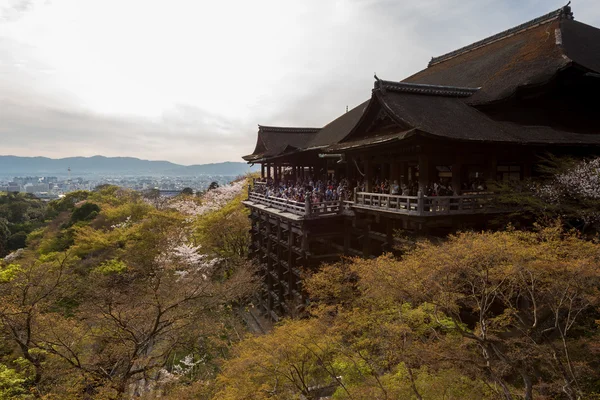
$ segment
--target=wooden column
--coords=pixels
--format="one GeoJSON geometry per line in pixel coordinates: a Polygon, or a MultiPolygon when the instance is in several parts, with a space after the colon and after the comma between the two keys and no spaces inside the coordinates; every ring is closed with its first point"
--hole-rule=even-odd
{"type": "Polygon", "coordinates": [[[267,163],[266,165],[267,173],[267,178],[270,179],[271,179],[272,176],[271,171],[271,164],[267,163]]]}
{"type": "Polygon", "coordinates": [[[496,180],[497,170],[497,157],[495,153],[493,154],[488,154],[487,159],[487,166],[486,164],[487,174],[486,179],[489,180],[496,180]]]}
{"type": "Polygon", "coordinates": [[[365,191],[367,192],[371,192],[372,190],[372,175],[373,171],[371,158],[367,156],[364,160],[364,169],[365,177],[364,175],[365,183],[365,191]]]}
{"type": "Polygon", "coordinates": [[[461,193],[462,189],[462,165],[461,163],[457,161],[452,166],[452,188],[454,192],[455,195],[459,195],[461,193]]]}
{"type": "Polygon", "coordinates": [[[523,179],[527,179],[532,177],[532,163],[530,162],[525,162],[523,165],[523,169],[522,173],[523,179]]]}
{"type": "Polygon", "coordinates": [[[408,184],[409,178],[408,174],[409,174],[408,166],[408,162],[407,161],[404,161],[400,162],[400,175],[401,183],[404,184],[408,184]]]}
{"type": "Polygon", "coordinates": [[[277,291],[279,298],[281,304],[284,300],[284,293],[285,289],[283,283],[280,283],[284,281],[284,276],[283,278],[284,271],[282,263],[283,250],[281,245],[282,233],[281,219],[277,218],[277,242],[276,246],[277,250],[276,254],[277,260],[277,278],[279,282],[278,287],[279,290],[277,291]]]}
{"type": "MultiPolygon", "coordinates": [[[[271,255],[272,251],[272,242],[270,234],[271,234],[271,222],[267,219],[266,231],[267,249],[266,277],[267,287],[269,292],[273,290],[273,278],[270,273],[272,269],[272,259],[271,255]]],[[[273,299],[271,293],[267,293],[268,302],[267,306],[269,313],[273,308],[273,299]]]]}
{"type": "Polygon", "coordinates": [[[426,189],[430,181],[430,164],[429,157],[424,154],[419,155],[418,163],[419,167],[419,190],[426,194],[426,189]]]}
{"type": "Polygon", "coordinates": [[[400,185],[399,172],[399,165],[398,161],[394,160],[392,160],[390,164],[390,189],[394,181],[397,181],[400,185]]]}
{"type": "Polygon", "coordinates": [[[261,163],[261,178],[265,178],[265,165],[261,163]]]}
{"type": "Polygon", "coordinates": [[[351,228],[352,230],[351,222],[348,218],[344,219],[344,242],[343,246],[344,250],[344,254],[345,256],[349,256],[350,254],[350,250],[349,252],[350,247],[351,235],[351,228]]]}
{"type": "Polygon", "coordinates": [[[279,169],[277,165],[274,165],[274,181],[276,182],[280,182],[279,169]]]}
{"type": "Polygon", "coordinates": [[[370,257],[371,253],[371,239],[370,235],[371,229],[371,222],[369,221],[365,221],[367,222],[366,227],[364,231],[363,242],[363,256],[366,258],[370,257]]]}
{"type": "Polygon", "coordinates": [[[393,221],[391,218],[387,218],[386,227],[386,251],[390,251],[390,253],[393,249],[393,221]]]}
{"type": "Polygon", "coordinates": [[[293,271],[295,256],[294,258],[294,253],[292,248],[294,243],[294,234],[292,228],[292,222],[288,221],[287,225],[288,233],[288,260],[287,258],[288,266],[288,274],[287,278],[288,288],[288,299],[293,299],[292,291],[294,288],[294,276],[293,271]]]}

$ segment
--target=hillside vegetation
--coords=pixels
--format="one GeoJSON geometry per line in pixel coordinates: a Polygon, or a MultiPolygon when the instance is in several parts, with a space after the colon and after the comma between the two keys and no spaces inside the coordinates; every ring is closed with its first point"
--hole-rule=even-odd
{"type": "Polygon", "coordinates": [[[203,198],[183,197],[158,208],[134,192],[107,185],[93,192],[75,192],[49,205],[47,210],[56,216],[51,222],[27,235],[27,249],[0,261],[0,398],[33,398],[66,399],[88,398],[111,399],[158,393],[174,382],[181,384],[189,379],[214,379],[218,360],[227,355],[229,347],[243,336],[243,329],[234,312],[238,303],[244,304],[254,288],[254,273],[246,261],[246,247],[241,245],[248,233],[248,218],[239,200],[245,184],[245,180],[208,192],[203,198]],[[216,220],[227,227],[227,235],[210,235],[216,220]]]}
{"type": "Polygon", "coordinates": [[[520,183],[503,194],[505,204],[522,205],[511,218],[521,229],[509,225],[499,232],[462,232],[433,242],[422,240],[398,250],[401,256],[386,254],[374,259],[348,258],[309,273],[305,286],[310,303],[304,318],[284,320],[263,336],[250,333],[240,317],[258,287],[256,270],[247,260],[250,222],[241,201],[245,196],[245,180],[206,192],[202,197],[182,196],[166,201],[107,185],[92,192],[75,192],[51,204],[27,231],[26,249],[7,256],[0,264],[0,399],[200,399],[239,400],[496,399],[600,399],[600,254],[599,227],[600,171],[595,161],[586,161],[556,172],[544,181],[520,183]]]}

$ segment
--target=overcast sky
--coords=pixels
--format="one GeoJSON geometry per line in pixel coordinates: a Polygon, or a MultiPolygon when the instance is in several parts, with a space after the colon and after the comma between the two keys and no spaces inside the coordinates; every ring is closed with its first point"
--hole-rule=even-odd
{"type": "MultiPolygon", "coordinates": [[[[0,0],[0,154],[58,157],[103,155],[127,156],[189,164],[241,160],[240,156],[253,152],[258,125],[322,126],[370,96],[375,71],[381,79],[400,80],[426,67],[429,59],[564,6],[565,0],[145,0],[0,0]]],[[[600,5],[598,0],[574,0],[572,5],[576,20],[600,27],[600,5]]]]}

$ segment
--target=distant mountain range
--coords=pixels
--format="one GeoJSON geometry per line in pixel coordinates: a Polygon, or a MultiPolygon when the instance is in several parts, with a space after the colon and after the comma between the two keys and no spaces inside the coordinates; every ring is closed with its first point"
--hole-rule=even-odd
{"type": "Polygon", "coordinates": [[[70,167],[72,176],[97,175],[125,175],[148,176],[162,175],[166,176],[239,175],[258,170],[256,166],[252,168],[247,164],[242,162],[227,162],[186,166],[164,161],[152,161],[129,157],[106,157],[102,156],[84,157],[73,157],[58,159],[54,159],[43,157],[0,156],[0,175],[4,176],[19,175],[66,175],[70,167]]]}

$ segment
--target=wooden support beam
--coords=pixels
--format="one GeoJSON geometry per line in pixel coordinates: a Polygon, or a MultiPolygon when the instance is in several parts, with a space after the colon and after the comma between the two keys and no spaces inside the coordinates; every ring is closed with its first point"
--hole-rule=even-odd
{"type": "Polygon", "coordinates": [[[291,225],[291,221],[288,221],[288,296],[291,301],[292,297],[292,290],[296,288],[294,275],[291,270],[295,267],[295,257],[293,256],[293,252],[292,248],[294,244],[294,233],[291,225]]]}
{"type": "Polygon", "coordinates": [[[459,195],[461,193],[462,189],[462,165],[461,163],[457,161],[452,166],[452,188],[454,192],[455,195],[459,195]]]}
{"type": "Polygon", "coordinates": [[[399,177],[400,173],[399,168],[399,163],[397,160],[393,159],[390,163],[390,184],[393,184],[394,181],[398,181],[398,184],[400,181],[399,177]]]}
{"type": "Polygon", "coordinates": [[[367,258],[371,255],[371,234],[370,236],[371,230],[371,225],[370,221],[369,221],[366,226],[365,231],[363,238],[363,256],[367,258]]]}
{"type": "Polygon", "coordinates": [[[364,175],[365,183],[365,191],[368,192],[372,192],[372,181],[373,177],[372,175],[373,173],[372,162],[370,157],[366,157],[364,160],[364,171],[365,177],[364,175]]]}
{"type": "Polygon", "coordinates": [[[400,162],[400,184],[408,184],[409,180],[409,176],[408,163],[407,161],[404,161],[400,162]]]}
{"type": "Polygon", "coordinates": [[[426,189],[430,182],[430,164],[429,157],[425,154],[421,154],[418,159],[419,173],[419,190],[426,194],[426,189]]]}
{"type": "MultiPolygon", "coordinates": [[[[271,255],[272,249],[271,228],[271,224],[267,222],[266,229],[266,238],[267,244],[266,248],[267,256],[267,272],[265,278],[267,285],[267,289],[270,294],[273,289],[274,284],[273,279],[270,273],[272,269],[272,259],[271,255]]],[[[269,312],[273,309],[273,298],[269,294],[268,299],[267,307],[269,312]]]]}
{"type": "Polygon", "coordinates": [[[386,246],[385,250],[388,251],[392,251],[393,249],[393,241],[394,243],[393,234],[393,221],[391,218],[387,218],[386,225],[386,246]]]}
{"type": "Polygon", "coordinates": [[[344,221],[344,241],[343,252],[345,256],[346,256],[350,255],[349,251],[350,249],[351,235],[351,231],[352,229],[350,221],[346,218],[344,221]]]}

